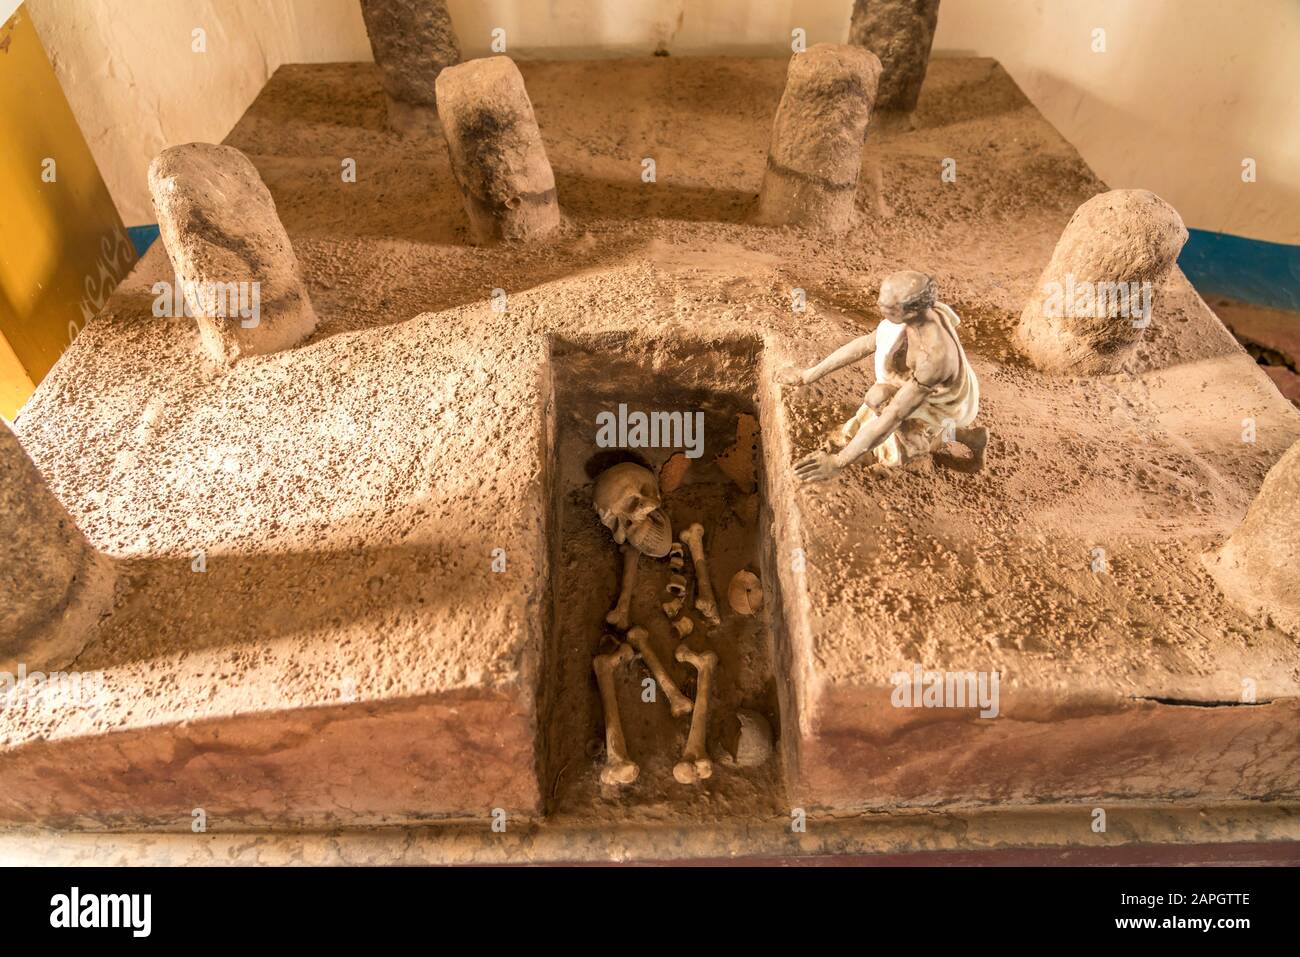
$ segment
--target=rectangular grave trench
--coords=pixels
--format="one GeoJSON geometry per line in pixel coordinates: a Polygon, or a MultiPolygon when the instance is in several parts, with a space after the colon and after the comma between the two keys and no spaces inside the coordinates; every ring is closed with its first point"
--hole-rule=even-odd
{"type": "MultiPolygon", "coordinates": [[[[550,814],[581,819],[636,821],[788,816],[780,742],[781,720],[773,647],[780,647],[780,603],[771,563],[758,419],[758,366],[763,343],[754,337],[662,340],[620,332],[551,340],[551,388],[547,410],[550,577],[548,630],[541,693],[540,772],[550,814]],[[701,522],[722,623],[711,627],[693,606],[697,584],[688,549],[686,558],[687,598],[682,610],[696,625],[687,642],[697,651],[713,650],[719,658],[711,700],[708,738],[715,769],[712,778],[693,786],[676,782],[672,772],[685,747],[691,716],[673,718],[661,689],[653,702],[642,700],[649,669],[638,659],[622,667],[616,676],[621,717],[631,759],[641,767],[637,781],[616,790],[601,785],[605,721],[591,662],[595,654],[615,648],[601,636],[619,634],[604,620],[618,596],[623,561],[610,532],[601,524],[591,501],[596,474],[618,461],[637,461],[659,476],[666,462],[684,449],[667,447],[602,448],[597,442],[599,412],[617,413],[620,403],[629,411],[703,413],[702,455],[689,461],[679,487],[661,489],[676,541],[691,522],[701,522]],[[761,766],[743,768],[723,763],[739,732],[738,709],[760,712],[770,724],[775,739],[772,756],[761,766]],[[763,580],[764,606],[755,616],[739,615],[728,606],[727,589],[733,575],[746,568],[763,580]],[[743,488],[727,471],[748,475],[741,449],[727,457],[742,467],[724,470],[715,459],[736,444],[738,428],[752,453],[753,483],[743,488]]],[[[658,657],[689,697],[695,698],[695,669],[673,659],[679,638],[662,609],[671,568],[667,559],[640,558],[630,620],[648,630],[658,657]]]]}

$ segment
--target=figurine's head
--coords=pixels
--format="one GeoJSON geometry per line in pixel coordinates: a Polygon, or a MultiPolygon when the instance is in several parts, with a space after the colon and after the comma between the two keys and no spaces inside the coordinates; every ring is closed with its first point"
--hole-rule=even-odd
{"type": "Polygon", "coordinates": [[[922,272],[907,270],[888,275],[881,284],[878,302],[882,316],[886,319],[896,323],[907,323],[921,319],[936,300],[937,289],[933,279],[922,272]]]}

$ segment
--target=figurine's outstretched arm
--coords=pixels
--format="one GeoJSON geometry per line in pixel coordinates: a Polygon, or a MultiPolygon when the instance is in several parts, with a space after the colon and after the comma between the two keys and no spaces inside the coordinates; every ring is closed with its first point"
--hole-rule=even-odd
{"type": "Polygon", "coordinates": [[[876,335],[874,331],[870,334],[855,339],[835,351],[814,366],[802,371],[791,369],[785,370],[780,379],[784,384],[805,385],[813,383],[828,374],[862,359],[874,353],[876,348],[876,335]]]}

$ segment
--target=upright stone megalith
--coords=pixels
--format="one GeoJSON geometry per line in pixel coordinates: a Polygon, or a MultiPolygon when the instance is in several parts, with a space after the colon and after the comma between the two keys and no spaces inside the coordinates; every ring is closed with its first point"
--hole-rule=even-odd
{"type": "Polygon", "coordinates": [[[763,183],[753,217],[756,222],[771,225],[804,225],[841,232],[850,225],[856,194],[866,128],[870,120],[881,69],[877,56],[859,47],[819,43],[790,58],[787,81],[773,125],[763,183]]]}
{"type": "MultiPolygon", "coordinates": [[[[187,311],[197,320],[203,349],[213,358],[226,364],[247,356],[289,349],[310,335],[318,323],[292,247],[269,192],[252,163],[239,151],[229,146],[195,143],[165,149],[150,165],[148,179],[161,234],[187,311]]],[[[181,302],[181,296],[171,295],[170,302],[181,302]]]]}
{"type": "Polygon", "coordinates": [[[461,54],[450,16],[443,0],[361,0],[361,10],[387,99],[389,126],[404,132],[429,132],[437,127],[436,78],[443,69],[460,62],[461,54]]]}
{"type": "Polygon", "coordinates": [[[50,489],[8,425],[0,421],[0,672],[16,676],[21,665],[29,672],[68,664],[82,649],[93,625],[112,604],[112,573],[109,561],[94,550],[50,489]]]}
{"type": "Polygon", "coordinates": [[[1017,335],[1023,352],[1043,371],[1079,374],[1102,374],[1118,371],[1151,321],[1158,290],[1173,269],[1188,233],[1178,213],[1151,191],[1127,189],[1101,193],[1081,205],[1071,218],[1021,315],[1017,335]]]}
{"type": "Polygon", "coordinates": [[[444,70],[437,79],[437,96],[452,169],[469,217],[471,235],[476,243],[540,238],[554,229],[561,223],[554,177],[520,70],[509,57],[497,56],[472,60],[444,70]]]}
{"type": "Polygon", "coordinates": [[[1250,613],[1270,615],[1276,625],[1300,638],[1300,442],[1296,442],[1270,469],[1244,519],[1217,554],[1207,555],[1206,564],[1226,595],[1250,613]]]}
{"type": "Polygon", "coordinates": [[[855,0],[851,16],[849,39],[852,44],[865,47],[879,58],[883,68],[875,110],[885,117],[893,115],[908,116],[915,110],[926,72],[938,17],[939,0],[855,0]]]}

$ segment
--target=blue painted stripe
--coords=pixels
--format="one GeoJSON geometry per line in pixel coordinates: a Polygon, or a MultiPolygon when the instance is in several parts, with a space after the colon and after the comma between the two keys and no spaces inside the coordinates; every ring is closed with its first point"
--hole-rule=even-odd
{"type": "Polygon", "coordinates": [[[1261,306],[1300,311],[1300,246],[1249,239],[1234,235],[1189,228],[1189,238],[1180,255],[1178,264],[1198,292],[1219,295],[1261,306]]]}
{"type": "Polygon", "coordinates": [[[133,245],[138,256],[143,256],[152,243],[158,238],[160,232],[158,224],[143,225],[127,227],[127,233],[133,245]]]}

